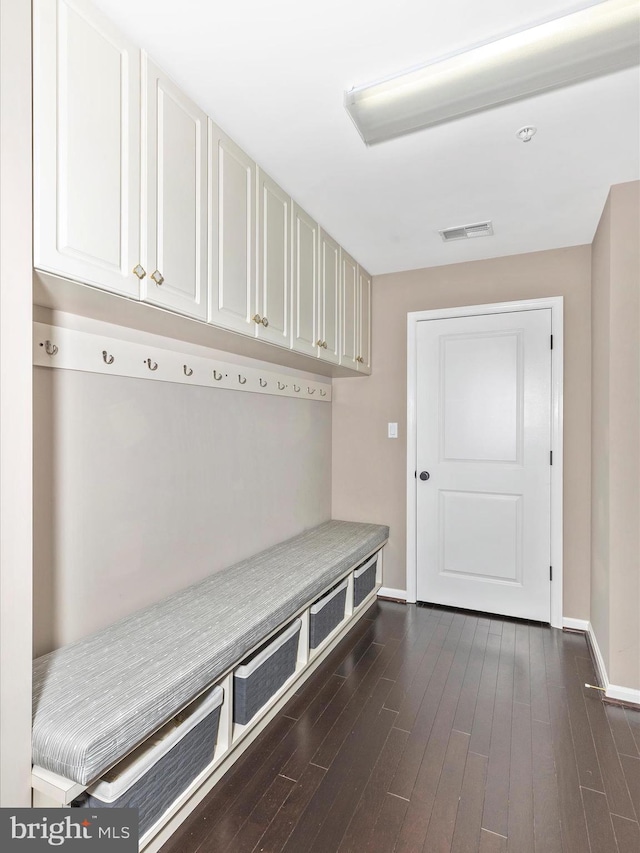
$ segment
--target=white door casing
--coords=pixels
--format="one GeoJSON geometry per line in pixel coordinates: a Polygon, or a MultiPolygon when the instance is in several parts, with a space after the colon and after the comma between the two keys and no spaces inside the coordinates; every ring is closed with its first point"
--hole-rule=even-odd
{"type": "Polygon", "coordinates": [[[545,621],[561,627],[562,617],[562,302],[561,298],[410,314],[408,358],[407,601],[421,600],[545,621]],[[430,474],[428,481],[416,477],[422,470],[430,474]],[[550,465],[549,451],[553,450],[554,466],[550,465]],[[551,351],[549,334],[553,333],[554,347],[551,351]],[[548,579],[553,565],[553,583],[548,579]]]}
{"type": "Polygon", "coordinates": [[[141,299],[201,319],[207,319],[207,116],[179,90],[176,85],[142,53],[142,227],[142,263],[147,273],[141,283],[141,299]]]}

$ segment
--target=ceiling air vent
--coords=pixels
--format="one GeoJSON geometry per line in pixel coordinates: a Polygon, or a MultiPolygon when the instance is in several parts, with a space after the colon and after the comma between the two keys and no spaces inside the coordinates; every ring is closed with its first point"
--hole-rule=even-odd
{"type": "Polygon", "coordinates": [[[449,242],[457,240],[473,238],[493,235],[494,232],[491,220],[479,223],[445,229],[439,232],[444,242],[449,242]]]}

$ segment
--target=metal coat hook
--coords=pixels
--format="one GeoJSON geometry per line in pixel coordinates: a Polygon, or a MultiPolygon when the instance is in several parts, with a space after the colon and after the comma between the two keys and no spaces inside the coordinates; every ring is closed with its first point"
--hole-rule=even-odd
{"type": "Polygon", "coordinates": [[[153,371],[157,370],[158,366],[157,362],[152,362],[151,358],[147,358],[144,363],[147,364],[148,368],[152,371],[153,371]]]}
{"type": "Polygon", "coordinates": [[[300,391],[300,387],[294,384],[293,386],[294,390],[296,393],[300,391]]]}
{"type": "Polygon", "coordinates": [[[238,380],[241,385],[246,384],[247,381],[246,378],[242,377],[241,374],[238,374],[238,380]]]}
{"type": "Polygon", "coordinates": [[[214,368],[213,372],[213,376],[216,381],[220,381],[223,377],[221,373],[218,373],[214,368]]]}
{"type": "Polygon", "coordinates": [[[261,387],[267,387],[267,385],[268,383],[261,378],[260,377],[259,382],[261,387]]]}
{"type": "Polygon", "coordinates": [[[307,389],[307,393],[311,395],[314,394],[316,389],[311,389],[309,386],[307,389]]]}
{"type": "Polygon", "coordinates": [[[40,346],[44,346],[46,353],[51,356],[58,354],[58,346],[54,344],[49,340],[46,340],[44,344],[41,343],[40,346]]]}
{"type": "Polygon", "coordinates": [[[320,392],[320,396],[325,397],[326,397],[326,391],[325,391],[321,389],[320,392]]]}
{"type": "Polygon", "coordinates": [[[277,383],[279,391],[280,390],[285,390],[285,389],[287,386],[279,381],[277,383]]]}
{"type": "Polygon", "coordinates": [[[184,374],[189,377],[193,374],[193,369],[189,368],[185,363],[183,367],[184,374]]]}
{"type": "Polygon", "coordinates": [[[114,357],[111,353],[110,355],[106,350],[103,350],[102,353],[103,360],[106,364],[110,365],[114,363],[114,357]]]}

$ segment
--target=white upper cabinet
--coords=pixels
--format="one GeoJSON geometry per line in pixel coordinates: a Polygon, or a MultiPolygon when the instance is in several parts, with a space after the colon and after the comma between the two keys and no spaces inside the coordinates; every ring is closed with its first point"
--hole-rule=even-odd
{"type": "Polygon", "coordinates": [[[253,336],[253,310],[256,275],[256,164],[209,119],[209,322],[253,336]]]}
{"type": "Polygon", "coordinates": [[[340,312],[340,247],[324,230],[320,229],[318,305],[318,337],[317,342],[319,358],[334,363],[338,363],[340,354],[339,318],[340,312]]]}
{"type": "Polygon", "coordinates": [[[316,356],[318,352],[317,339],[317,309],[319,226],[311,217],[294,202],[293,204],[292,253],[292,348],[299,352],[316,356]]]}
{"type": "Polygon", "coordinates": [[[34,264],[37,268],[137,298],[140,284],[132,269],[139,264],[140,52],[119,33],[104,16],[87,3],[76,0],[34,0],[34,264]]]}
{"type": "Polygon", "coordinates": [[[289,348],[291,335],[290,329],[291,239],[291,198],[265,173],[258,168],[257,186],[258,190],[257,212],[258,232],[257,242],[258,254],[256,298],[254,303],[255,311],[253,317],[257,337],[289,348]]]}
{"type": "Polygon", "coordinates": [[[357,358],[357,370],[366,374],[371,374],[371,315],[372,281],[371,276],[358,265],[358,326],[359,350],[357,358]]]}
{"type": "Polygon", "coordinates": [[[357,369],[360,346],[359,329],[358,267],[354,259],[342,249],[340,263],[342,296],[340,364],[353,369],[357,369]]]}
{"type": "Polygon", "coordinates": [[[142,215],[141,219],[142,263],[148,273],[141,283],[141,298],[152,303],[202,319],[207,319],[207,116],[194,104],[143,53],[142,60],[142,215]]]}

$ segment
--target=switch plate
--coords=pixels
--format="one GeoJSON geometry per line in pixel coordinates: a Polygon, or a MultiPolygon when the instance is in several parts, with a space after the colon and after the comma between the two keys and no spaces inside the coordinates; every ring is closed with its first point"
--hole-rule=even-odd
{"type": "Polygon", "coordinates": [[[388,438],[398,438],[398,423],[388,423],[388,438]]]}

